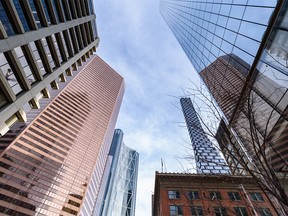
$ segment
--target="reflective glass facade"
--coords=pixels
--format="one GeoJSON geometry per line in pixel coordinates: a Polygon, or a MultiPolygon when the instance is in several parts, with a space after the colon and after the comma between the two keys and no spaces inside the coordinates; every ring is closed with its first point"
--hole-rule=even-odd
{"type": "Polygon", "coordinates": [[[197,173],[202,174],[213,174],[211,173],[220,174],[229,174],[229,169],[224,159],[220,156],[219,152],[208,138],[206,133],[205,133],[197,116],[197,114],[193,106],[190,98],[181,98],[180,101],[182,109],[190,137],[194,152],[196,164],[197,173]]]}
{"type": "Polygon", "coordinates": [[[264,148],[275,171],[282,171],[287,168],[288,155],[287,150],[288,126],[288,87],[287,51],[288,37],[288,1],[264,0],[266,1],[248,0],[200,1],[162,0],[160,6],[160,12],[172,31],[196,70],[200,75],[221,109],[224,116],[224,121],[236,134],[237,140],[241,142],[249,153],[250,157],[254,157],[259,149],[264,148]],[[249,118],[244,105],[253,100],[254,104],[248,110],[253,110],[258,132],[262,141],[270,140],[268,144],[260,144],[255,151],[251,145],[253,139],[246,134],[245,130],[249,129],[249,118]]]}
{"type": "Polygon", "coordinates": [[[213,62],[220,56],[227,54],[233,53],[238,56],[251,65],[253,62],[272,13],[277,2],[276,0],[257,1],[253,0],[236,0],[214,1],[210,0],[206,1],[161,0],[160,10],[164,18],[171,29],[195,68],[197,72],[199,72],[213,62]]]}
{"type": "Polygon", "coordinates": [[[123,80],[117,73],[98,57],[94,56],[81,71],[49,104],[14,140],[2,153],[0,160],[0,177],[1,193],[0,212],[10,215],[20,214],[27,215],[77,215],[84,206],[94,205],[93,198],[97,197],[106,159],[110,146],[117,116],[119,111],[124,89],[123,80]],[[97,168],[96,185],[92,178],[94,168],[97,168]],[[90,184],[95,184],[92,191],[90,184]]]}
{"type": "Polygon", "coordinates": [[[101,208],[99,215],[99,210],[96,205],[93,216],[101,215],[105,216],[107,215],[134,216],[135,214],[136,196],[138,171],[139,155],[136,151],[129,148],[123,143],[123,132],[119,129],[115,129],[114,135],[110,149],[108,157],[108,162],[105,169],[109,169],[109,174],[106,182],[102,182],[106,187],[101,208]]]}

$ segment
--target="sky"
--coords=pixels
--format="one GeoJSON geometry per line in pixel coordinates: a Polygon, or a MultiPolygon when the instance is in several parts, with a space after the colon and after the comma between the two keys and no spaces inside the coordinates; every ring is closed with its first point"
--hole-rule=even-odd
{"type": "Polygon", "coordinates": [[[124,143],[129,147],[138,151],[140,156],[139,165],[136,210],[136,216],[144,216],[151,215],[151,196],[154,190],[154,183],[155,171],[174,172],[193,172],[193,165],[182,158],[191,153],[188,131],[185,126],[184,119],[180,106],[179,97],[187,95],[192,83],[199,84],[199,78],[180,46],[159,12],[159,0],[99,0],[94,2],[98,32],[100,37],[100,42],[97,54],[125,79],[125,92],[116,127],[124,131],[124,143]],[[161,157],[165,163],[162,169],[161,165],[161,157]]]}

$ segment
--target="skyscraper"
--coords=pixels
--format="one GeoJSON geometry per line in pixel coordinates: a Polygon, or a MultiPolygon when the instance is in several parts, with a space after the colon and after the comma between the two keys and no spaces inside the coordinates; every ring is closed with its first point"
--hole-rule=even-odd
{"type": "MultiPolygon", "coordinates": [[[[107,168],[109,172],[108,180],[106,186],[103,203],[101,211],[101,215],[109,215],[130,216],[135,216],[136,197],[137,183],[138,167],[139,155],[136,151],[129,148],[124,144],[123,139],[123,132],[119,129],[115,129],[114,135],[108,156],[108,162],[105,169],[107,168]]],[[[99,209],[95,209],[95,212],[99,209]]]]}
{"type": "Polygon", "coordinates": [[[196,70],[201,76],[224,114],[227,128],[233,130],[238,140],[243,141],[243,147],[247,148],[251,158],[258,157],[260,151],[268,152],[274,171],[286,171],[288,157],[286,148],[287,144],[288,126],[287,106],[288,102],[288,83],[287,54],[288,49],[287,12],[288,2],[284,0],[280,1],[275,0],[258,2],[249,0],[220,2],[216,1],[187,1],[161,0],[160,11],[172,31],[196,70]],[[249,119],[255,119],[254,125],[261,137],[256,150],[251,151],[251,145],[246,142],[253,143],[253,138],[247,136],[247,130],[253,130],[249,127],[240,129],[239,125],[249,125],[249,119]],[[247,118],[247,112],[253,110],[253,118],[247,118]],[[264,140],[267,144],[260,143],[264,140]]]}
{"type": "Polygon", "coordinates": [[[214,146],[212,142],[208,139],[207,135],[203,129],[197,115],[190,98],[181,98],[180,101],[182,109],[186,122],[189,133],[193,148],[196,162],[197,173],[202,174],[208,173],[209,174],[213,173],[218,174],[229,174],[229,169],[225,161],[220,155],[218,150],[214,146]]]}
{"type": "MultiPolygon", "coordinates": [[[[245,168],[256,179],[258,183],[268,194],[272,194],[272,198],[277,204],[277,209],[287,215],[287,208],[288,204],[285,174],[279,172],[287,173],[288,161],[287,147],[288,127],[288,69],[287,65],[288,41],[288,0],[253,1],[255,0],[225,1],[194,1],[162,0],[160,4],[160,11],[172,31],[195,69],[201,75],[212,94],[224,114],[220,126],[226,126],[218,129],[217,137],[222,137],[229,135],[230,139],[223,139],[220,145],[230,152],[229,155],[234,159],[242,158],[242,152],[246,158],[241,165],[234,170],[245,168]],[[227,134],[221,134],[227,130],[227,134]],[[219,83],[220,87],[214,84],[219,83]]],[[[229,164],[238,165],[235,161],[231,162],[231,157],[229,157],[229,164]]]]}
{"type": "MultiPolygon", "coordinates": [[[[222,142],[222,146],[228,145],[227,140],[225,145],[221,139],[225,137],[220,132],[220,131],[229,133],[226,125],[225,127],[224,122],[229,122],[234,131],[237,132],[239,139],[244,146],[249,155],[254,155],[258,154],[258,147],[253,149],[253,137],[249,136],[251,120],[252,119],[257,128],[258,133],[265,137],[265,132],[271,146],[263,144],[263,148],[266,148],[267,152],[267,157],[271,164],[274,170],[281,170],[285,165],[285,161],[288,157],[285,148],[281,148],[285,142],[285,127],[281,126],[281,121],[279,122],[281,116],[278,112],[273,110],[273,106],[276,101],[278,101],[280,106],[288,100],[288,95],[283,95],[281,86],[263,74],[256,79],[254,85],[251,87],[246,87],[246,91],[243,93],[242,90],[244,87],[247,74],[247,68],[251,67],[247,63],[237,56],[230,54],[218,58],[211,64],[200,72],[200,75],[223,113],[226,120],[223,120],[219,127],[218,134],[218,142],[222,142]],[[242,95],[240,94],[245,94],[238,110],[238,116],[233,123],[229,121],[237,108],[238,98],[242,95]],[[283,98],[279,100],[280,94],[283,98]]],[[[240,162],[235,162],[231,168],[233,169],[237,168],[235,164],[240,162]]],[[[233,145],[237,150],[242,151],[237,146],[233,145]]],[[[226,156],[231,158],[229,154],[223,154],[226,156]]],[[[244,157],[246,154],[240,154],[244,157]]],[[[222,151],[226,151],[223,147],[222,151]]]]}
{"type": "Polygon", "coordinates": [[[22,122],[29,121],[29,117],[26,117],[27,107],[31,106],[34,110],[40,108],[40,104],[41,98],[50,96],[49,88],[58,89],[59,83],[67,80],[66,76],[72,76],[79,66],[81,66],[97,47],[99,42],[92,0],[75,1],[59,0],[56,1],[14,0],[12,1],[0,1],[0,106],[1,110],[0,115],[0,136],[3,136],[11,127],[16,122],[22,122]]]}
{"type": "Polygon", "coordinates": [[[0,1],[0,132],[0,212],[9,215],[91,215],[98,195],[105,165],[112,139],[114,129],[124,91],[124,85],[123,78],[97,56],[93,54],[99,42],[96,26],[92,0],[71,1],[63,0],[46,1],[26,0],[22,1],[14,0],[12,1],[0,1]]]}
{"type": "Polygon", "coordinates": [[[123,79],[98,57],[94,56],[75,77],[46,107],[38,116],[34,118],[6,149],[2,152],[0,160],[1,184],[1,198],[0,209],[2,213],[11,214],[21,213],[27,215],[32,215],[36,213],[40,215],[54,215],[65,214],[78,215],[81,210],[81,215],[91,215],[98,192],[117,117],[124,91],[123,79]]]}

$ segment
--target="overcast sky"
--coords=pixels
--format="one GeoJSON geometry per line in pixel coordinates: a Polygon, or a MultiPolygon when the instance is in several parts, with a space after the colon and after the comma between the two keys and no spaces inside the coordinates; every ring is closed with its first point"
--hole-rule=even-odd
{"type": "MultiPolygon", "coordinates": [[[[181,111],[178,97],[183,96],[185,91],[191,86],[191,81],[199,83],[198,77],[189,61],[159,12],[159,0],[99,0],[94,2],[96,11],[98,30],[100,37],[100,45],[98,49],[98,55],[120,74],[124,77],[126,88],[124,98],[116,127],[122,129],[124,133],[124,141],[126,145],[138,151],[140,155],[138,181],[136,212],[136,216],[144,216],[151,215],[151,196],[154,189],[154,183],[155,171],[161,171],[161,158],[163,158],[165,165],[162,170],[169,172],[182,172],[183,168],[178,161],[177,156],[182,157],[187,149],[183,146],[189,142],[188,132],[185,127],[183,115],[181,111]]],[[[181,160],[185,168],[193,168],[181,160]]]]}

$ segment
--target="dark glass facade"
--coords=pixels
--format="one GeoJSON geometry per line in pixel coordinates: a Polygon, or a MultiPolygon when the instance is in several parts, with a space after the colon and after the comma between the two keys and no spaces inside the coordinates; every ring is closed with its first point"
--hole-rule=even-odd
{"type": "Polygon", "coordinates": [[[275,171],[283,171],[287,166],[288,154],[285,142],[288,136],[288,112],[287,108],[288,102],[288,71],[287,67],[288,51],[287,47],[288,41],[288,1],[264,0],[266,1],[248,0],[198,1],[162,0],[160,4],[160,12],[172,31],[196,70],[200,75],[222,111],[225,122],[237,137],[238,142],[241,142],[252,158],[258,155],[257,151],[264,147],[272,166],[275,171]],[[253,139],[246,134],[249,129],[249,119],[247,112],[252,110],[256,120],[257,130],[261,137],[260,142],[270,140],[266,145],[260,143],[255,152],[251,144],[253,139]],[[248,109],[244,105],[254,100],[253,106],[248,109]]]}
{"type": "Polygon", "coordinates": [[[13,0],[15,7],[18,13],[19,17],[22,22],[23,27],[25,31],[27,31],[31,30],[29,25],[27,21],[27,15],[26,17],[25,13],[23,9],[22,10],[23,4],[21,6],[21,0],[13,0]]]}
{"type": "Polygon", "coordinates": [[[13,35],[15,34],[15,30],[13,25],[10,21],[10,15],[6,12],[5,5],[4,3],[3,5],[3,1],[0,1],[0,20],[2,24],[4,27],[4,28],[8,35],[13,35]]]}
{"type": "Polygon", "coordinates": [[[249,0],[241,0],[235,1],[231,0],[219,1],[192,1],[162,0],[160,10],[164,18],[184,50],[197,72],[199,72],[213,62],[220,56],[232,53],[240,57],[250,65],[253,63],[264,33],[269,23],[269,19],[275,8],[277,1],[273,0],[259,1],[249,0]]]}

